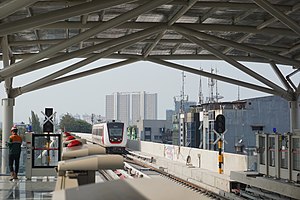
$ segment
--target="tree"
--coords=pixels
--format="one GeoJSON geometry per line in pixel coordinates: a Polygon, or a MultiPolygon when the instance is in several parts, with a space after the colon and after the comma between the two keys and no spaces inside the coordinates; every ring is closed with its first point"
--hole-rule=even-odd
{"type": "Polygon", "coordinates": [[[42,133],[42,129],[41,124],[39,120],[37,113],[36,115],[32,110],[31,112],[31,118],[29,118],[29,121],[32,126],[32,131],[36,133],[42,133]]]}
{"type": "Polygon", "coordinates": [[[67,131],[76,132],[91,133],[92,127],[92,125],[84,120],[76,119],[73,117],[68,113],[67,112],[62,118],[59,125],[62,130],[67,131]]]}

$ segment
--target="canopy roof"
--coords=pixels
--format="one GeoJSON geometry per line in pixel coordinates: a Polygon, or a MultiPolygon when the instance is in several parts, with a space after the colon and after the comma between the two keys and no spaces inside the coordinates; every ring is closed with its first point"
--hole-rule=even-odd
{"type": "MultiPolygon", "coordinates": [[[[213,77],[210,73],[188,70],[182,66],[165,60],[195,59],[193,60],[224,60],[258,80],[266,85],[266,89],[260,88],[235,80],[231,80],[217,76],[213,78],[265,92],[282,96],[288,99],[294,99],[297,88],[289,79],[281,74],[277,64],[287,65],[299,70],[300,66],[300,2],[296,0],[176,0],[85,0],[51,0],[46,1],[30,0],[2,0],[0,6],[0,37],[2,37],[2,45],[1,52],[6,68],[0,71],[0,80],[19,75],[76,57],[88,58],[86,64],[102,58],[120,58],[126,60],[116,65],[124,65],[142,59],[198,74],[213,77]],[[241,65],[238,61],[245,61],[265,63],[270,63],[283,83],[283,88],[241,65]],[[14,64],[15,59],[24,59],[21,61],[14,64]],[[45,58],[50,58],[46,63],[45,58]]],[[[79,67],[73,68],[52,76],[44,81],[26,88],[12,89],[9,96],[15,97],[23,93],[58,83],[57,78],[79,67]]],[[[60,83],[68,80],[61,78],[60,83]]],[[[82,74],[77,77],[84,76],[89,74],[82,74]]],[[[109,65],[108,69],[116,66],[109,65]]]]}

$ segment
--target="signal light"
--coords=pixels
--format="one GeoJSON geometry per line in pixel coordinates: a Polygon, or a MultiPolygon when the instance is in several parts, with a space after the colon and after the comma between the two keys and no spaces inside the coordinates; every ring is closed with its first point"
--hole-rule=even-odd
{"type": "Polygon", "coordinates": [[[53,112],[53,108],[45,108],[45,122],[43,126],[43,132],[49,132],[47,133],[51,132],[53,133],[54,128],[52,120],[53,120],[53,116],[52,118],[53,112]],[[47,119],[48,117],[50,119],[47,119]],[[46,117],[47,115],[47,118],[46,117]]]}
{"type": "Polygon", "coordinates": [[[215,131],[218,133],[224,133],[225,131],[225,116],[221,114],[220,114],[216,117],[215,124],[215,131]]]}

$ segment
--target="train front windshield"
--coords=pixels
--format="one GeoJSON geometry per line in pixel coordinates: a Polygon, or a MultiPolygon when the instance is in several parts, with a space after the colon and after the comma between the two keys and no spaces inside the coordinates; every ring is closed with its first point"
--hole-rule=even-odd
{"type": "Polygon", "coordinates": [[[122,123],[108,123],[107,126],[108,127],[109,139],[112,142],[118,142],[122,141],[123,133],[124,124],[122,123]]]}

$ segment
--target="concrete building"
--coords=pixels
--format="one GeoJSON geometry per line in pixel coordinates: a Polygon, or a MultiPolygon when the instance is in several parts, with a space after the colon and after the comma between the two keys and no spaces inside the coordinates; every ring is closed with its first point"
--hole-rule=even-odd
{"type": "Polygon", "coordinates": [[[114,96],[116,95],[113,94],[111,95],[106,95],[106,106],[105,115],[107,120],[111,120],[116,118],[115,114],[116,106],[115,106],[116,104],[114,96]]]}
{"type": "Polygon", "coordinates": [[[106,120],[118,120],[124,122],[126,126],[131,125],[136,125],[137,121],[146,119],[157,120],[157,93],[149,94],[145,92],[130,92],[118,93],[118,92],[110,95],[106,95],[106,120]]]}
{"type": "Polygon", "coordinates": [[[172,144],[175,145],[180,145],[179,130],[179,115],[174,114],[172,117],[172,144]]]}
{"type": "Polygon", "coordinates": [[[127,125],[125,126],[129,125],[130,119],[130,94],[126,93],[118,93],[118,92],[111,95],[106,95],[106,119],[109,120],[116,120],[124,122],[127,125]]]}
{"type": "MultiPolygon", "coordinates": [[[[182,146],[191,146],[211,150],[217,150],[217,144],[213,144],[218,139],[218,135],[214,133],[216,115],[223,114],[225,117],[225,122],[226,132],[224,137],[227,142],[224,147],[226,152],[230,152],[234,153],[236,144],[241,144],[247,147],[255,146],[255,133],[258,131],[262,131],[271,133],[276,132],[281,133],[288,132],[290,119],[289,114],[286,110],[288,110],[288,102],[285,100],[277,96],[269,96],[265,97],[254,98],[232,102],[223,102],[202,104],[201,107],[195,108],[189,112],[181,114],[177,121],[179,121],[179,136],[180,140],[178,144],[182,146]]],[[[173,130],[173,142],[176,142],[178,136],[175,135],[173,130]]]]}
{"type": "Polygon", "coordinates": [[[152,94],[146,93],[144,90],[143,92],[137,93],[131,93],[131,98],[132,98],[131,102],[132,118],[132,124],[137,124],[135,123],[139,120],[149,119],[150,120],[156,120],[157,118],[157,93],[152,94]]]}
{"type": "Polygon", "coordinates": [[[168,109],[167,111],[166,109],[166,120],[170,122],[172,122],[173,115],[175,115],[175,110],[168,109]]]}
{"type": "Polygon", "coordinates": [[[172,126],[172,124],[171,123],[166,121],[167,120],[139,120],[141,121],[137,122],[137,126],[138,138],[143,141],[150,141],[155,142],[162,143],[165,136],[170,133],[172,126]]]}

